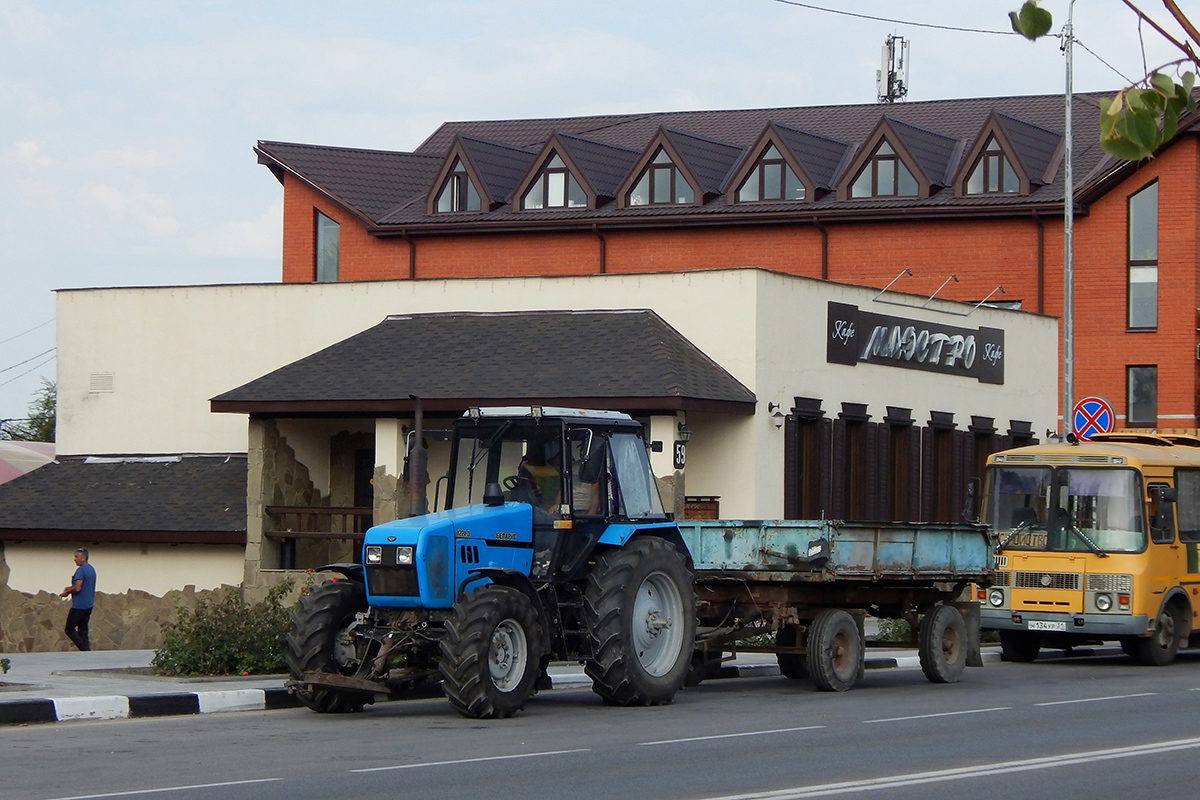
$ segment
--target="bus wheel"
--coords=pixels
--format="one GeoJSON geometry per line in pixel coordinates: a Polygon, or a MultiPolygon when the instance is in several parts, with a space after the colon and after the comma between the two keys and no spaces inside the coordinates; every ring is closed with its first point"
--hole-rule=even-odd
{"type": "Polygon", "coordinates": [[[1003,659],[1010,662],[1032,662],[1037,656],[1041,647],[1041,640],[1039,635],[1025,631],[1013,631],[1001,630],[999,635],[1003,659]]]}
{"type": "Polygon", "coordinates": [[[1137,660],[1147,666],[1165,666],[1173,662],[1179,646],[1179,636],[1180,626],[1177,611],[1173,605],[1160,609],[1155,630],[1150,636],[1138,638],[1136,642],[1137,660]]]}

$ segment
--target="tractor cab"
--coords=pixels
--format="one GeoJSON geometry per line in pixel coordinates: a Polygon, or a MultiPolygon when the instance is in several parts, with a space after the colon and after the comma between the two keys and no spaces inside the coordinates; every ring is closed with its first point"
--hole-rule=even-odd
{"type": "Polygon", "coordinates": [[[446,489],[445,511],[480,504],[491,506],[513,503],[527,504],[532,511],[533,555],[530,577],[536,581],[570,579],[610,526],[668,522],[650,466],[641,426],[626,414],[608,411],[533,407],[473,408],[456,423],[446,489]]]}

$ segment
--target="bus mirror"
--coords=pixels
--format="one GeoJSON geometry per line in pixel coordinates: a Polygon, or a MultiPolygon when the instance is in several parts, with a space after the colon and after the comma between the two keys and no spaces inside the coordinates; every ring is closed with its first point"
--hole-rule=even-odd
{"type": "Polygon", "coordinates": [[[966,521],[979,523],[977,500],[979,496],[980,484],[980,479],[976,477],[967,479],[965,505],[963,511],[963,516],[966,521]]]}
{"type": "Polygon", "coordinates": [[[1150,490],[1153,497],[1160,502],[1169,503],[1173,503],[1177,501],[1177,491],[1174,487],[1164,486],[1153,486],[1150,490]]]}

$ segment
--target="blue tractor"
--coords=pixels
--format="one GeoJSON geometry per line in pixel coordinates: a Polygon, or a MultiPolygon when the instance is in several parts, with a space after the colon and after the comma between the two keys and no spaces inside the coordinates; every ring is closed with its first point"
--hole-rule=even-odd
{"type": "Polygon", "coordinates": [[[380,696],[399,696],[414,687],[438,682],[454,708],[468,718],[511,717],[543,683],[551,660],[581,660],[596,692],[606,703],[625,706],[670,703],[689,671],[696,632],[696,601],[686,546],[672,517],[664,510],[650,465],[641,425],[624,413],[536,407],[472,409],[455,422],[446,473],[444,510],[374,526],[365,533],[360,563],[333,564],[322,569],[341,574],[302,599],[288,635],[289,686],[303,703],[317,712],[357,712],[380,696]]]}

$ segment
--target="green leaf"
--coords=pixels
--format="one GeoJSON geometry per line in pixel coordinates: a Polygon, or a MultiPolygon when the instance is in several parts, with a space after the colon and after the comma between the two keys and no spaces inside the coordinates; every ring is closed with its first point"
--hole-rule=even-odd
{"type": "Polygon", "coordinates": [[[1129,110],[1136,112],[1144,111],[1147,108],[1142,96],[1149,93],[1144,90],[1134,88],[1130,88],[1125,93],[1125,98],[1126,104],[1129,110]]]}
{"type": "Polygon", "coordinates": [[[1156,72],[1150,78],[1150,82],[1152,86],[1165,96],[1169,96],[1175,94],[1175,84],[1173,80],[1162,73],[1156,72]]]}
{"type": "Polygon", "coordinates": [[[1182,76],[1182,87],[1186,93],[1190,94],[1195,83],[1195,74],[1189,71],[1182,76]]]}
{"type": "Polygon", "coordinates": [[[1009,16],[1013,31],[1018,33],[1030,40],[1035,40],[1047,34],[1053,23],[1051,12],[1040,8],[1035,0],[1028,0],[1022,6],[1019,12],[1010,12],[1009,16]]]}

